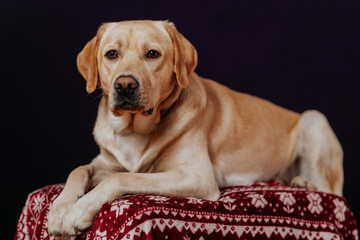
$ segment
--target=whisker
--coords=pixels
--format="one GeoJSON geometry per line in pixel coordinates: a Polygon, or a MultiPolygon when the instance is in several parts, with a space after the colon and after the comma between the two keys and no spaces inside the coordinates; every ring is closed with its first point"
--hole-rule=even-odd
{"type": "Polygon", "coordinates": [[[103,96],[102,92],[101,94],[97,96],[93,99],[92,99],[91,103],[92,103],[98,99],[99,98],[103,96]]]}

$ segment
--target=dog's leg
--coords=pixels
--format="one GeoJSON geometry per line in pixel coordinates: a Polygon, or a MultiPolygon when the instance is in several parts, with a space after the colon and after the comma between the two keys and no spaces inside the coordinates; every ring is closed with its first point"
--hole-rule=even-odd
{"type": "Polygon", "coordinates": [[[342,148],[337,138],[324,115],[316,111],[305,111],[302,115],[298,125],[299,137],[297,147],[297,155],[299,158],[299,176],[295,177],[291,182],[291,185],[313,189],[317,189],[321,191],[342,195],[343,177],[343,168],[342,164],[343,160],[343,153],[342,148]]]}
{"type": "Polygon", "coordinates": [[[50,235],[56,235],[54,236],[62,235],[63,231],[62,230],[63,221],[65,217],[70,211],[75,203],[79,199],[85,194],[88,189],[97,185],[101,181],[108,176],[114,172],[109,171],[98,166],[99,165],[97,160],[100,160],[101,156],[99,156],[93,160],[92,163],[77,168],[71,172],[67,180],[64,188],[60,195],[56,198],[51,207],[50,211],[48,215],[48,231],[50,235]]]}
{"type": "Polygon", "coordinates": [[[213,180],[204,178],[191,173],[180,170],[174,170],[169,172],[157,173],[115,173],[103,181],[96,187],[77,201],[71,211],[66,217],[64,223],[64,231],[68,234],[76,234],[87,229],[92,225],[94,218],[104,203],[109,202],[125,194],[137,194],[141,193],[180,196],[189,196],[217,200],[220,194],[214,178],[213,180]]]}

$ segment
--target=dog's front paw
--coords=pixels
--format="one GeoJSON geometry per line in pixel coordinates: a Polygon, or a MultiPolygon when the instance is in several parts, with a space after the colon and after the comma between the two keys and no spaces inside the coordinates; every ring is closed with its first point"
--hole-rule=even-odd
{"type": "Polygon", "coordinates": [[[95,208],[96,204],[93,204],[84,197],[80,199],[74,204],[74,205],[71,210],[64,219],[62,229],[63,234],[68,235],[76,235],[86,231],[90,229],[93,223],[95,217],[99,209],[95,208]]]}
{"type": "Polygon", "coordinates": [[[63,235],[62,227],[65,216],[69,213],[75,202],[66,200],[61,196],[59,196],[54,202],[48,214],[48,232],[50,236],[59,236],[63,235]]]}
{"type": "Polygon", "coordinates": [[[317,190],[317,187],[310,181],[304,177],[302,176],[297,176],[293,178],[290,184],[290,185],[295,187],[299,187],[312,190],[317,190]]]}

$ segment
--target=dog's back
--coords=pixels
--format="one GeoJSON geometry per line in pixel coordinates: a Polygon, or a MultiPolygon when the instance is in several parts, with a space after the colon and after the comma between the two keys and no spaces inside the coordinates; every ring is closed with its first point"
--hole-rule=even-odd
{"type": "Polygon", "coordinates": [[[220,186],[228,186],[236,184],[245,184],[260,180],[269,180],[279,172],[279,170],[284,168],[291,163],[294,157],[298,134],[297,129],[297,124],[300,118],[300,114],[291,111],[254,96],[234,91],[218,83],[211,80],[201,78],[194,74],[193,81],[199,81],[203,87],[206,93],[206,107],[200,115],[201,119],[197,120],[207,133],[208,139],[209,154],[215,170],[217,180],[220,186]]]}

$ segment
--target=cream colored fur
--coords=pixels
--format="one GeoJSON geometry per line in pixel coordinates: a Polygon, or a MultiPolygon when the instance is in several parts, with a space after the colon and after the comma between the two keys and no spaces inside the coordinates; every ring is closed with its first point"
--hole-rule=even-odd
{"type": "Polygon", "coordinates": [[[78,67],[80,72],[87,81],[87,92],[93,92],[98,84],[101,88],[103,93],[94,130],[95,139],[100,148],[100,153],[90,164],[78,167],[69,175],[64,190],[54,202],[48,217],[48,232],[53,235],[75,235],[90,228],[97,213],[103,204],[127,194],[146,193],[199,198],[214,200],[219,198],[219,187],[230,186],[274,179],[297,186],[312,188],[341,195],[343,179],[342,160],[342,148],[325,117],[317,111],[308,111],[302,114],[295,113],[253,96],[233,91],[213,81],[199,77],[194,71],[197,63],[197,54],[195,48],[178,32],[173,24],[166,21],[131,21],[104,24],[93,39],[88,43],[78,56],[78,67]],[[116,107],[114,83],[120,75],[132,75],[138,79],[141,93],[139,102],[142,107],[132,111],[126,111],[116,107]],[[117,50],[119,57],[110,61],[104,56],[108,50],[117,50]],[[157,50],[160,54],[159,58],[151,59],[144,57],[149,50],[157,50]],[[161,117],[161,111],[172,107],[165,116],[161,117]],[[149,108],[154,111],[149,114],[149,108]]]}

